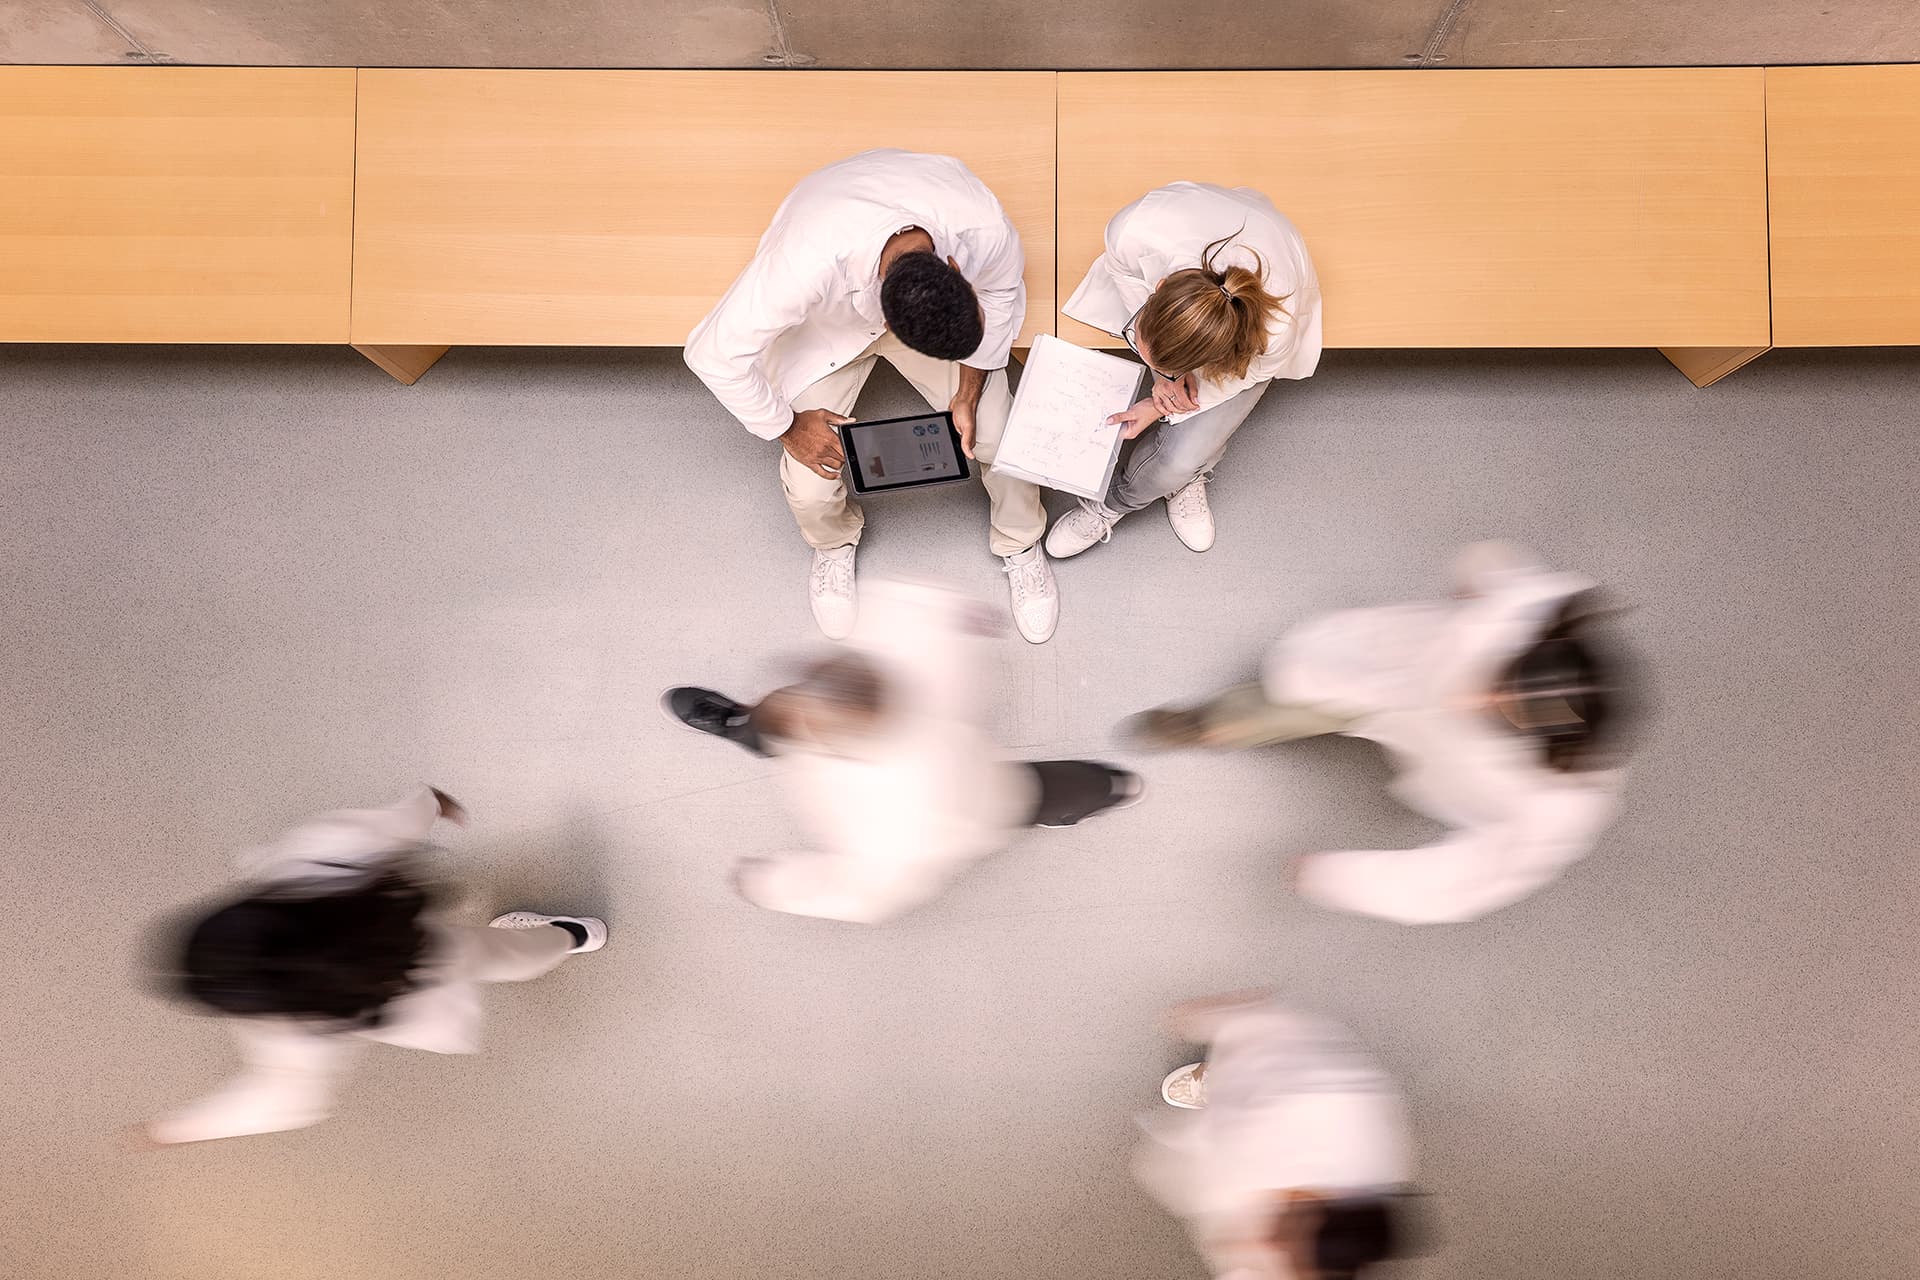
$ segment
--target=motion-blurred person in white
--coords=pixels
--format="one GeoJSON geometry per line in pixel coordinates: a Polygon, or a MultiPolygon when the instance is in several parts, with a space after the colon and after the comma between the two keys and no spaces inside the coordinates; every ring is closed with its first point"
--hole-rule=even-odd
{"type": "Polygon", "coordinates": [[[1602,615],[1592,582],[1576,574],[1549,571],[1516,547],[1486,542],[1466,549],[1456,564],[1456,593],[1451,601],[1340,611],[1295,627],[1273,647],[1261,681],[1230,689],[1195,708],[1158,708],[1131,721],[1132,734],[1141,745],[1247,747],[1340,733],[1380,742],[1401,772],[1393,791],[1404,804],[1453,828],[1445,838],[1415,850],[1351,850],[1308,855],[1294,867],[1297,891],[1321,905],[1410,924],[1469,921],[1524,899],[1585,855],[1617,814],[1625,779],[1621,739],[1635,677],[1595,622],[1602,615]]]}
{"type": "Polygon", "coordinates": [[[607,941],[607,927],[598,918],[517,911],[498,916],[488,928],[451,924],[436,910],[438,892],[426,866],[427,836],[439,818],[465,825],[465,811],[445,793],[424,786],[388,808],[336,811],[317,816],[242,859],[247,891],[187,925],[168,983],[196,1004],[227,1016],[243,1061],[242,1072],[212,1094],[142,1125],[136,1134],[147,1144],[172,1144],[299,1129],[329,1116],[336,1084],[368,1041],[445,1053],[472,1053],[479,1047],[479,984],[529,980],[550,971],[570,954],[600,950],[607,941]]]}
{"type": "Polygon", "coordinates": [[[1205,488],[1211,473],[1274,379],[1305,379],[1314,373],[1321,354],[1321,299],[1317,276],[1299,231],[1263,194],[1247,189],[1179,181],[1148,193],[1113,216],[1106,229],[1104,250],[1062,310],[1073,318],[1123,338],[1153,374],[1150,395],[1113,419],[1125,423],[1123,438],[1139,440],[1101,501],[1083,499],[1056,522],[1045,543],[1048,554],[1064,559],[1107,539],[1118,520],[1164,497],[1175,535],[1190,549],[1202,553],[1215,543],[1215,524],[1205,488]]]}
{"type": "Polygon", "coordinates": [[[1140,798],[1142,781],[1131,773],[1088,761],[1013,762],[990,738],[985,725],[982,636],[992,629],[992,614],[977,602],[937,586],[883,582],[873,585],[846,654],[813,665],[802,680],[748,706],[708,689],[686,686],[666,690],[661,705],[676,721],[780,761],[796,814],[815,850],[744,859],[734,871],[736,888],[749,902],[773,910],[861,923],[879,923],[929,901],[972,862],[1003,849],[1023,827],[1065,827],[1140,798]]]}
{"type": "Polygon", "coordinates": [[[1405,1207],[1414,1161],[1401,1095],[1384,1069],[1337,1025],[1295,1012],[1250,993],[1184,1004],[1173,1011],[1174,1030],[1187,1041],[1209,1046],[1205,1061],[1176,1070],[1161,1083],[1167,1107],[1140,1120],[1148,1136],[1135,1155],[1135,1174],[1147,1191],[1182,1220],[1216,1276],[1240,1280],[1349,1280],[1406,1251],[1405,1207]]]}

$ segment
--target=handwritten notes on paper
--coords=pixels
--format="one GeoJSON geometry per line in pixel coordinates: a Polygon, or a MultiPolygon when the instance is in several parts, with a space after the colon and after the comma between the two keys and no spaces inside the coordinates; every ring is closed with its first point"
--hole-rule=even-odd
{"type": "Polygon", "coordinates": [[[1049,335],[1038,336],[1026,363],[1007,426],[992,468],[1046,487],[1095,500],[1104,498],[1119,450],[1122,427],[1105,420],[1131,406],[1138,390],[1141,366],[1120,357],[1083,348],[1049,335]]]}

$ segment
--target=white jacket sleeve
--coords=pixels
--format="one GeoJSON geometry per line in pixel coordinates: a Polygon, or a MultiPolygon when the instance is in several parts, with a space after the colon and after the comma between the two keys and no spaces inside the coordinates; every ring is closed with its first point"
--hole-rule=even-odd
{"type": "Polygon", "coordinates": [[[1596,786],[1590,795],[1570,795],[1563,791],[1541,795],[1508,819],[1486,827],[1456,831],[1440,841],[1412,850],[1355,850],[1312,854],[1302,860],[1298,883],[1300,895],[1320,905],[1406,924],[1457,923],[1475,920],[1523,899],[1553,880],[1587,853],[1617,808],[1613,791],[1596,786]]]}
{"type": "Polygon", "coordinates": [[[821,291],[781,253],[762,252],[748,265],[709,315],[690,334],[684,352],[685,362],[741,424],[760,438],[775,441],[792,425],[793,409],[766,374],[767,351],[781,334],[802,324],[821,291]]]}
{"type": "Polygon", "coordinates": [[[1119,336],[1127,321],[1149,298],[1153,286],[1146,280],[1137,242],[1126,234],[1126,229],[1133,211],[1130,207],[1115,215],[1107,226],[1104,251],[1090,266],[1078,287],[1061,310],[1070,317],[1107,333],[1119,336]]]}
{"type": "Polygon", "coordinates": [[[329,1116],[336,1082],[345,1073],[362,1044],[347,1035],[317,1033],[293,1025],[241,1019],[231,1027],[243,1059],[243,1069],[218,1090],[149,1122],[148,1132],[154,1141],[168,1145],[290,1130],[310,1126],[329,1116]]]}
{"type": "Polygon", "coordinates": [[[960,363],[989,372],[1007,367],[1011,349],[1023,323],[1027,303],[1024,279],[1024,251],[1018,234],[1010,221],[1004,221],[996,234],[987,234],[978,248],[979,258],[969,264],[968,275],[983,312],[983,339],[974,353],[960,363]]]}
{"type": "Polygon", "coordinates": [[[424,784],[384,809],[335,810],[315,816],[286,831],[274,843],[243,852],[237,860],[242,875],[267,881],[349,878],[373,873],[396,854],[426,841],[439,816],[439,798],[424,784]]]}
{"type": "Polygon", "coordinates": [[[785,913],[862,924],[882,924],[937,896],[947,877],[908,858],[861,857],[844,853],[794,851],[744,862],[735,874],[743,895],[760,907],[785,913]]]}
{"type": "Polygon", "coordinates": [[[881,580],[865,590],[859,621],[849,645],[874,660],[890,682],[898,682],[907,693],[904,703],[909,714],[979,725],[986,721],[984,646],[980,638],[998,625],[999,615],[977,600],[948,588],[927,584],[881,580]]]}
{"type": "Polygon", "coordinates": [[[378,840],[409,844],[425,842],[440,815],[440,800],[430,787],[422,785],[387,807],[379,810],[347,811],[348,815],[360,821],[369,833],[378,840]]]}

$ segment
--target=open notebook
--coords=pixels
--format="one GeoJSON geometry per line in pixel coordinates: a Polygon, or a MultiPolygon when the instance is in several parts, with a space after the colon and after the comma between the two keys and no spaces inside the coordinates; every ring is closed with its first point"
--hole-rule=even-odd
{"type": "Polygon", "coordinates": [[[1142,371],[1141,365],[1117,356],[1089,350],[1049,335],[1039,335],[1031,350],[992,469],[1050,488],[1094,500],[1104,498],[1120,450],[1122,426],[1105,421],[1134,403],[1142,371]]]}

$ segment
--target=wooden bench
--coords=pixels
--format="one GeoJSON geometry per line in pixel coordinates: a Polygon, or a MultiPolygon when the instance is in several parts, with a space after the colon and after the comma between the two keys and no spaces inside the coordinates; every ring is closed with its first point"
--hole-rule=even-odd
{"type": "MultiPolygon", "coordinates": [[[[1659,347],[1702,383],[1766,349],[1770,343],[1763,70],[1741,69],[1243,73],[1068,73],[1059,80],[1060,299],[1067,298],[1101,248],[1108,217],[1151,187],[1181,178],[1262,189],[1301,227],[1323,282],[1326,342],[1333,347],[1659,347]]],[[[1062,316],[1059,333],[1081,343],[1118,343],[1062,316]]]]}
{"type": "Polygon", "coordinates": [[[1052,329],[1081,342],[1115,344],[1056,313],[1099,249],[1106,218],[1148,188],[1181,177],[1262,188],[1302,225],[1323,276],[1331,347],[1658,346],[1701,384],[1778,345],[1920,344],[1920,67],[1443,72],[1167,73],[811,73],[0,67],[0,341],[351,342],[408,382],[452,343],[678,345],[748,258],[775,205],[802,173],[866,147],[891,145],[960,154],[995,188],[1021,228],[1030,256],[1026,339],[1052,329]]]}
{"type": "Polygon", "coordinates": [[[361,71],[352,343],[408,381],[450,345],[680,345],[748,261],[776,206],[802,175],[869,147],[889,146],[958,155],[996,192],[1022,234],[1028,261],[1027,339],[1052,327],[1054,302],[1054,75],[1050,73],[814,73],[384,70],[361,71]]]}
{"type": "Polygon", "coordinates": [[[344,343],[348,337],[353,205],[355,73],[352,69],[251,69],[0,67],[0,342],[157,342],[344,343]]]}
{"type": "Polygon", "coordinates": [[[1920,66],[1770,68],[1766,72],[1774,327],[1777,346],[1920,345],[1920,66]]]}

